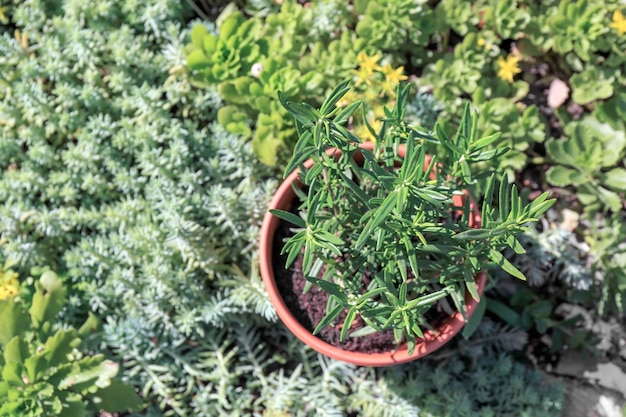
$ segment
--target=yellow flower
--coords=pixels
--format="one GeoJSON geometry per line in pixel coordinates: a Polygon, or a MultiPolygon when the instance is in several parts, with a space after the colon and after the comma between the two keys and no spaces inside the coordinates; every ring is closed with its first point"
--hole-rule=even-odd
{"type": "Polygon", "coordinates": [[[386,64],[381,70],[388,80],[397,84],[401,81],[409,78],[403,74],[403,65],[394,70],[390,64],[386,64]]]}
{"type": "Polygon", "coordinates": [[[626,34],[626,18],[625,18],[620,10],[615,10],[615,11],[613,15],[612,23],[608,26],[618,31],[619,35],[623,35],[626,34]]]}
{"type": "Polygon", "coordinates": [[[500,78],[511,83],[513,82],[513,77],[517,74],[521,72],[519,65],[519,57],[510,55],[505,59],[499,56],[497,63],[499,68],[497,74],[500,78]]]}
{"type": "Polygon", "coordinates": [[[356,77],[355,84],[358,87],[361,83],[365,82],[369,87],[372,83],[371,76],[374,74],[362,68],[358,69],[360,70],[353,70],[354,73],[356,77]]]}
{"type": "Polygon", "coordinates": [[[384,75],[385,75],[385,79],[382,84],[383,88],[383,91],[392,95],[395,93],[395,89],[400,81],[408,79],[408,77],[403,74],[403,66],[399,67],[394,70],[390,64],[386,64],[381,70],[384,75]]]}
{"type": "Polygon", "coordinates": [[[17,295],[19,291],[19,284],[17,280],[18,274],[9,270],[4,272],[0,272],[0,301],[17,295]]]}
{"type": "Polygon", "coordinates": [[[482,46],[487,50],[491,50],[492,46],[492,44],[491,43],[487,43],[485,39],[481,37],[482,38],[478,38],[477,42],[478,46],[482,46]]]}
{"type": "Polygon", "coordinates": [[[370,57],[364,52],[360,52],[357,57],[358,64],[362,71],[369,75],[373,74],[374,71],[380,71],[380,66],[378,65],[378,61],[380,58],[380,53],[370,57]]]}

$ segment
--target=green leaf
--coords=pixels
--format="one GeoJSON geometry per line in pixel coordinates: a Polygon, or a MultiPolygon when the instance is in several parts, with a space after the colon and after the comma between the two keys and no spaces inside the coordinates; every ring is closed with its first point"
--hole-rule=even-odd
{"type": "Polygon", "coordinates": [[[312,123],[319,119],[318,115],[316,110],[306,103],[300,104],[287,100],[280,90],[277,94],[281,103],[286,110],[297,120],[301,123],[305,125],[312,123]]]}
{"type": "Polygon", "coordinates": [[[356,307],[351,307],[348,311],[341,330],[340,337],[340,341],[344,341],[346,336],[354,321],[356,317],[357,313],[356,307]]]}
{"type": "Polygon", "coordinates": [[[307,280],[309,280],[340,301],[344,303],[348,303],[348,298],[346,294],[344,289],[338,285],[328,281],[312,277],[307,277],[307,280]]]}
{"type": "Polygon", "coordinates": [[[306,231],[302,231],[293,236],[292,236],[282,250],[281,253],[289,252],[286,262],[286,268],[292,265],[295,260],[300,253],[302,249],[305,245],[306,241],[305,242],[306,231]]]}
{"type": "Polygon", "coordinates": [[[490,135],[477,140],[473,145],[470,150],[473,151],[479,150],[488,146],[494,143],[499,140],[501,136],[501,132],[497,132],[490,135]]]}
{"type": "Polygon", "coordinates": [[[555,198],[547,201],[548,195],[549,197],[549,192],[544,192],[539,196],[532,201],[529,208],[529,213],[530,217],[537,218],[549,209],[556,201],[555,198]]]}
{"type": "Polygon", "coordinates": [[[88,318],[83,325],[78,329],[78,335],[83,338],[88,336],[91,334],[99,332],[101,330],[102,324],[99,318],[92,313],[90,311],[88,314],[88,318]]]}
{"type": "Polygon", "coordinates": [[[22,364],[17,362],[7,362],[2,369],[2,372],[0,381],[6,381],[12,385],[23,386],[24,382],[21,377],[22,371],[22,364]]]}
{"type": "Polygon", "coordinates": [[[194,47],[198,48],[202,48],[203,44],[203,40],[204,36],[208,34],[208,31],[206,27],[202,24],[197,24],[192,28],[191,35],[191,41],[194,47]]]}
{"type": "Polygon", "coordinates": [[[469,339],[478,327],[484,316],[487,306],[487,297],[482,297],[469,320],[463,329],[462,335],[465,339],[469,339]]]}
{"type": "Polygon", "coordinates": [[[66,389],[71,387],[73,391],[84,394],[93,391],[94,387],[103,388],[109,385],[111,378],[117,375],[119,366],[118,364],[109,360],[105,360],[104,355],[99,354],[92,356],[83,358],[77,363],[78,367],[78,372],[74,372],[65,379],[59,385],[59,389],[66,389]]]}
{"type": "Polygon", "coordinates": [[[29,352],[28,345],[21,337],[15,336],[6,345],[4,351],[4,358],[6,362],[13,362],[22,363],[30,356],[29,352]]]}
{"type": "Polygon", "coordinates": [[[118,379],[113,379],[108,386],[100,389],[97,392],[93,397],[99,408],[110,413],[116,412],[133,411],[138,411],[143,408],[142,400],[134,391],[132,387],[124,383],[118,379]]]}
{"type": "Polygon", "coordinates": [[[58,413],[57,417],[74,417],[83,416],[87,415],[87,410],[85,404],[83,404],[82,400],[79,395],[77,399],[67,400],[63,401],[63,406],[62,410],[58,413]]]}
{"type": "Polygon", "coordinates": [[[189,53],[186,57],[187,65],[189,69],[194,70],[200,70],[208,67],[211,65],[211,61],[209,60],[201,49],[195,49],[189,53]]]}
{"type": "Polygon", "coordinates": [[[547,181],[553,185],[557,186],[564,187],[572,185],[579,185],[586,181],[586,177],[581,173],[574,169],[565,167],[561,165],[550,167],[546,173],[546,177],[547,181]]]}
{"type": "Polygon", "coordinates": [[[510,192],[510,188],[508,184],[507,176],[504,176],[500,184],[499,191],[498,201],[499,205],[498,210],[499,208],[499,216],[500,220],[506,219],[509,215],[510,192]]]}
{"type": "Polygon", "coordinates": [[[525,249],[516,237],[510,234],[507,238],[507,243],[512,250],[517,254],[522,254],[527,253],[525,249]]]}
{"type": "Polygon", "coordinates": [[[474,300],[479,301],[480,297],[478,293],[478,289],[475,278],[470,272],[469,270],[465,269],[463,269],[463,273],[465,281],[465,284],[468,291],[474,300]]]}
{"type": "Polygon", "coordinates": [[[451,237],[457,240],[477,240],[484,239],[488,238],[492,236],[492,229],[484,229],[470,229],[456,234],[451,237]]]}
{"type": "Polygon", "coordinates": [[[362,103],[363,101],[359,100],[350,104],[340,111],[335,117],[334,122],[338,124],[345,124],[362,103]]]}
{"type": "Polygon", "coordinates": [[[486,307],[488,311],[492,312],[499,317],[508,324],[514,327],[521,327],[521,316],[517,312],[506,305],[494,299],[488,298],[486,307]]]}
{"type": "Polygon", "coordinates": [[[52,321],[61,310],[65,302],[65,298],[66,290],[57,275],[51,271],[46,271],[35,284],[36,291],[34,295],[31,307],[29,311],[33,326],[40,327],[45,322],[52,321]]]}
{"type": "Polygon", "coordinates": [[[46,371],[50,369],[48,363],[43,356],[39,354],[34,355],[25,360],[24,366],[26,370],[26,374],[31,383],[38,381],[45,375],[46,371]]]}
{"type": "Polygon", "coordinates": [[[599,185],[596,189],[599,197],[610,209],[617,212],[621,209],[622,205],[622,200],[618,194],[599,185]]]}
{"type": "Polygon", "coordinates": [[[512,264],[499,252],[493,249],[491,249],[489,253],[489,258],[493,261],[498,265],[506,272],[515,277],[521,280],[526,280],[526,278],[521,271],[520,271],[512,264]]]}
{"type": "Polygon", "coordinates": [[[398,202],[399,195],[398,192],[394,191],[387,196],[382,203],[373,213],[371,218],[361,233],[355,245],[355,250],[361,250],[374,229],[387,220],[387,218],[398,202]]]}
{"type": "Polygon", "coordinates": [[[548,300],[540,300],[527,307],[527,311],[536,319],[543,318],[549,318],[552,312],[553,308],[552,301],[548,300]]]}
{"type": "Polygon", "coordinates": [[[453,286],[449,286],[442,289],[429,294],[424,295],[413,300],[404,305],[403,310],[409,310],[420,307],[429,306],[441,299],[444,298],[455,290],[453,286]]]}
{"type": "Polygon", "coordinates": [[[20,302],[16,302],[14,298],[10,298],[5,300],[0,300],[0,346],[4,346],[12,339],[16,336],[22,335],[26,331],[30,330],[31,326],[30,318],[23,306],[20,302]]]}
{"type": "Polygon", "coordinates": [[[321,330],[331,324],[339,315],[343,310],[344,306],[340,304],[336,306],[330,311],[324,317],[318,324],[313,331],[314,335],[318,334],[321,330]]]}
{"type": "Polygon", "coordinates": [[[268,210],[274,215],[279,218],[288,222],[298,227],[303,228],[307,228],[306,222],[300,217],[290,212],[282,210],[273,209],[268,210]]]}
{"type": "Polygon", "coordinates": [[[614,168],[607,172],[602,175],[602,183],[606,186],[614,190],[619,191],[626,191],[626,169],[617,167],[619,168],[614,168]]]}
{"type": "Polygon", "coordinates": [[[72,329],[67,330],[58,330],[53,336],[49,337],[43,347],[41,353],[46,359],[50,367],[58,366],[67,361],[67,356],[74,348],[79,346],[81,341],[78,337],[76,330],[72,329]]]}
{"type": "Polygon", "coordinates": [[[323,102],[320,108],[320,111],[323,116],[327,115],[335,109],[337,104],[341,99],[350,89],[348,80],[344,80],[337,85],[329,95],[327,99],[323,102]]]}

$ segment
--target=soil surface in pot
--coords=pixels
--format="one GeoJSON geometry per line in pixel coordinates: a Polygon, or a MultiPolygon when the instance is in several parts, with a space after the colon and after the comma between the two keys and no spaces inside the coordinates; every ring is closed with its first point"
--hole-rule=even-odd
{"type": "MultiPolygon", "coordinates": [[[[275,234],[273,244],[274,249],[273,268],[278,288],[285,303],[297,320],[306,328],[312,332],[317,324],[322,320],[326,313],[328,294],[316,286],[312,286],[308,292],[304,294],[303,290],[307,282],[302,271],[302,255],[298,257],[289,269],[285,269],[287,254],[280,255],[280,251],[284,244],[284,240],[292,235],[289,229],[289,225],[282,221],[275,234]]],[[[340,343],[341,326],[347,314],[344,310],[337,319],[334,326],[328,326],[320,331],[316,336],[329,344],[348,351],[358,351],[364,353],[380,353],[396,349],[397,345],[394,341],[393,331],[389,330],[360,337],[347,337],[340,343]]],[[[353,331],[359,329],[359,318],[353,325],[353,331]]]]}

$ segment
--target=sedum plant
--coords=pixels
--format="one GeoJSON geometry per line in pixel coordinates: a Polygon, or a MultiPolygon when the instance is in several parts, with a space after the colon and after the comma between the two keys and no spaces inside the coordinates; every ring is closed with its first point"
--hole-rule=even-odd
{"type": "Polygon", "coordinates": [[[619,193],[626,191],[626,170],[620,166],[620,162],[626,157],[626,133],[613,128],[607,123],[601,123],[595,116],[587,116],[579,121],[569,123],[564,129],[565,139],[551,139],[546,142],[546,153],[555,164],[547,170],[546,178],[549,183],[558,187],[576,187],[576,197],[582,203],[587,214],[592,214],[601,210],[616,213],[623,209],[623,201],[619,193]]]}
{"type": "Polygon", "coordinates": [[[0,301],[0,313],[2,320],[0,328],[0,417],[17,416],[32,417],[39,416],[80,417],[100,410],[115,412],[141,408],[141,401],[132,388],[114,378],[118,371],[118,364],[108,360],[102,354],[86,355],[78,349],[82,343],[82,338],[88,336],[98,323],[92,315],[79,330],[72,328],[63,329],[55,324],[55,319],[64,304],[66,291],[61,280],[51,270],[43,273],[35,285],[35,290],[29,307],[21,297],[9,297],[0,301]]]}
{"type": "Polygon", "coordinates": [[[299,136],[292,159],[286,168],[285,175],[300,167],[300,178],[306,188],[299,192],[301,216],[286,211],[272,210],[273,214],[297,227],[297,231],[283,247],[288,267],[302,252],[304,277],[330,294],[327,315],[317,325],[314,334],[333,322],[343,310],[348,310],[341,332],[341,340],[347,336],[355,319],[360,316],[367,325],[351,335],[393,329],[397,342],[406,339],[412,351],[417,338],[423,337],[423,328],[433,329],[424,316],[439,300],[449,297],[460,312],[465,315],[464,294],[468,291],[475,300],[480,299],[474,276],[494,263],[521,280],[526,278],[500,252],[508,246],[518,253],[525,251],[515,236],[526,229],[526,224],[535,220],[555,202],[545,192],[529,204],[524,204],[516,188],[503,180],[499,188],[496,208],[492,203],[495,188],[495,175],[491,172],[472,173],[471,165],[506,152],[506,148],[484,149],[499,140],[498,132],[484,138],[477,135],[477,116],[466,106],[458,132],[450,138],[437,125],[435,134],[411,129],[403,120],[410,86],[398,87],[396,105],[393,110],[385,109],[386,116],[380,129],[374,133],[377,140],[372,151],[358,147],[361,140],[342,125],[362,105],[358,100],[340,108],[336,105],[350,89],[346,81],[336,87],[319,109],[288,101],[279,93],[282,104],[296,120],[299,136]],[[482,225],[473,224],[472,210],[479,210],[465,191],[479,184],[484,192],[477,201],[484,200],[481,207],[482,225]],[[442,148],[441,157],[427,158],[426,147],[430,143],[442,148]],[[315,163],[308,170],[301,164],[310,157],[315,163]],[[407,148],[403,161],[400,155],[401,145],[407,148]],[[361,165],[354,159],[359,155],[364,159],[361,165]],[[366,272],[372,279],[363,280],[366,272]]]}

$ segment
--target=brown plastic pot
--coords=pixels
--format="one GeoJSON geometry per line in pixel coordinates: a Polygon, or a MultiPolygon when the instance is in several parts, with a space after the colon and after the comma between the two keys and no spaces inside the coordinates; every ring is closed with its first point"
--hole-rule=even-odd
{"type": "MultiPolygon", "coordinates": [[[[280,293],[276,283],[272,263],[274,251],[273,244],[274,235],[281,221],[278,217],[271,214],[268,209],[289,210],[295,195],[291,184],[303,185],[298,180],[298,170],[295,170],[285,179],[276,192],[269,206],[262,223],[259,253],[260,271],[266,289],[279,317],[291,332],[303,342],[318,352],[332,358],[357,365],[364,366],[390,366],[415,360],[423,357],[438,349],[452,339],[465,326],[465,320],[458,311],[444,320],[436,331],[426,331],[422,340],[416,344],[413,354],[409,354],[406,342],[393,351],[372,354],[357,352],[347,351],[329,344],[315,336],[298,321],[286,305],[280,293]]],[[[466,314],[469,319],[479,304],[467,292],[465,298],[467,309],[466,314]]],[[[473,216],[470,220],[470,227],[478,227],[480,223],[480,215],[475,205],[471,204],[473,216]]],[[[479,295],[483,292],[486,281],[486,274],[482,272],[476,276],[479,295]]],[[[373,150],[373,143],[364,143],[362,147],[373,150]]],[[[313,164],[313,160],[307,160],[304,165],[308,168],[313,164]]],[[[404,149],[399,149],[399,155],[404,158],[404,149]]],[[[339,151],[329,151],[330,154],[339,151]]]]}

